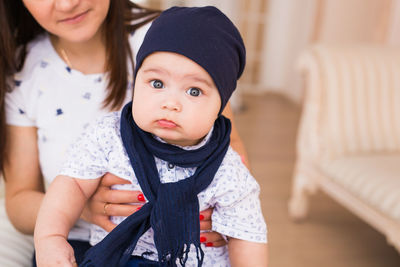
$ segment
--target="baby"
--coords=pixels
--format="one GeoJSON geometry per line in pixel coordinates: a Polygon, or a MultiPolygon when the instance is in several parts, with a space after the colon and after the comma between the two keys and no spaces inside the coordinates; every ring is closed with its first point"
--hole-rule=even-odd
{"type": "Polygon", "coordinates": [[[202,7],[196,8],[174,7],[163,12],[152,24],[137,55],[135,72],[133,101],[125,106],[121,112],[114,112],[94,122],[71,148],[68,159],[59,175],[49,187],[39,213],[35,230],[35,247],[38,266],[74,266],[75,260],[72,249],[67,241],[68,232],[80,215],[87,199],[94,193],[106,171],[131,181],[130,190],[143,190],[147,203],[138,211],[123,220],[112,219],[121,223],[110,233],[97,229],[92,236],[92,242],[97,243],[86,255],[82,266],[218,266],[267,266],[266,225],[261,211],[258,184],[241,161],[240,156],[229,147],[231,122],[220,114],[236,87],[237,80],[242,74],[245,64],[245,48],[239,32],[230,20],[215,7],[202,7]],[[212,229],[226,237],[228,244],[222,247],[204,247],[200,243],[199,211],[213,206],[212,229]]]}

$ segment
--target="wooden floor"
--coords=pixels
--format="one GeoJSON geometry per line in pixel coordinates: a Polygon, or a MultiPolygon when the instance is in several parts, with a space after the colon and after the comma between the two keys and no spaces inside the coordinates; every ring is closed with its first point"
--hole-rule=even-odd
{"type": "Polygon", "coordinates": [[[270,267],[400,267],[400,254],[392,247],[387,244],[385,238],[379,233],[322,193],[318,193],[311,198],[311,205],[308,219],[301,223],[294,223],[288,218],[287,207],[291,183],[291,179],[295,157],[295,138],[300,115],[301,109],[282,96],[271,94],[259,96],[244,96],[244,110],[235,116],[238,129],[248,151],[252,172],[261,186],[261,197],[263,212],[267,222],[270,256],[270,267]]]}

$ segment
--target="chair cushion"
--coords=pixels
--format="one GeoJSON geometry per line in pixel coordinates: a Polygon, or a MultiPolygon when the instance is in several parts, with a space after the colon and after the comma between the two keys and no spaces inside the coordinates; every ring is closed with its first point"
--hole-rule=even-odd
{"type": "Polygon", "coordinates": [[[377,155],[371,155],[351,156],[335,159],[321,164],[321,171],[336,182],[348,190],[365,203],[366,203],[395,220],[400,222],[400,154],[379,154],[377,155]]]}

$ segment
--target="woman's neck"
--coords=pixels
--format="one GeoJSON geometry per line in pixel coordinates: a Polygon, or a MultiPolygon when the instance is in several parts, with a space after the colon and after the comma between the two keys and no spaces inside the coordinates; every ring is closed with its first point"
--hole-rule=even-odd
{"type": "Polygon", "coordinates": [[[65,62],[70,68],[81,72],[85,74],[104,73],[106,64],[106,51],[105,38],[103,38],[103,35],[100,30],[95,36],[89,40],[82,42],[70,42],[66,40],[53,35],[50,37],[52,44],[56,51],[59,55],[65,62]]]}

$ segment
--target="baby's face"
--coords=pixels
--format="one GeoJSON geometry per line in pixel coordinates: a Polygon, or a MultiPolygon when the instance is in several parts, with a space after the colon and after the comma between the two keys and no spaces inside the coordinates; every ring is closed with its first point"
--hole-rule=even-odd
{"type": "Polygon", "coordinates": [[[179,54],[168,52],[157,52],[148,56],[143,62],[136,76],[132,111],[135,122],[142,130],[149,132],[158,136],[168,143],[183,146],[188,146],[197,144],[209,131],[213,125],[219,113],[221,102],[218,90],[209,74],[199,65],[193,61],[179,54]]]}

